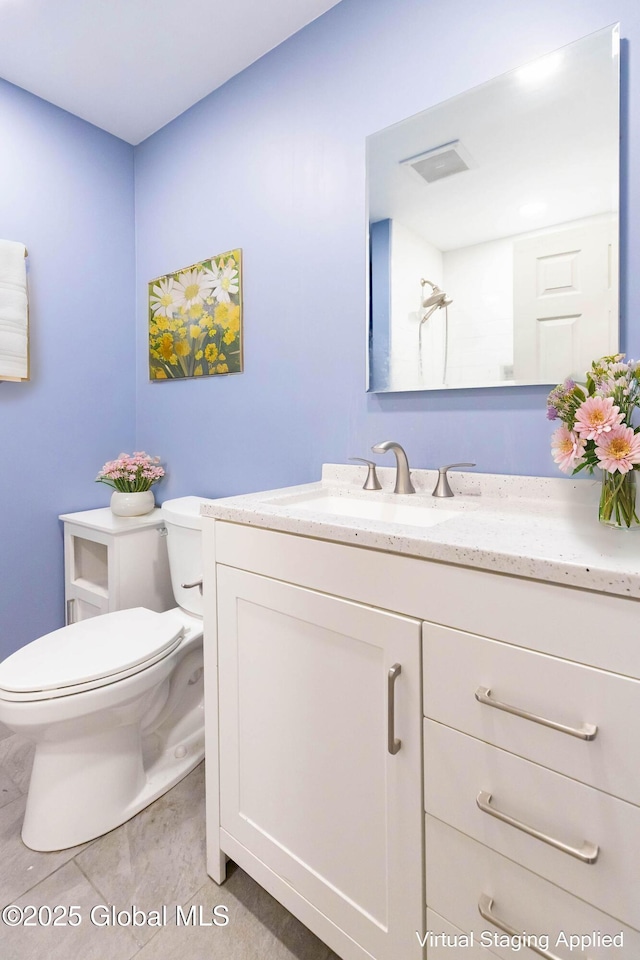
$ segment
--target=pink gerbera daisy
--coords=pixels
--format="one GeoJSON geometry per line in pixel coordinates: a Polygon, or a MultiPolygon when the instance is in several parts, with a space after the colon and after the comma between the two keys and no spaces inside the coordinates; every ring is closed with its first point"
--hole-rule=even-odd
{"type": "Polygon", "coordinates": [[[574,469],[578,464],[582,457],[586,443],[587,442],[563,425],[552,434],[551,445],[553,458],[563,472],[567,472],[574,469]]]}
{"type": "Polygon", "coordinates": [[[596,395],[585,400],[577,410],[574,428],[577,433],[586,440],[597,440],[603,433],[607,433],[622,422],[624,418],[618,406],[614,405],[613,397],[602,398],[596,395]]]}
{"type": "Polygon", "coordinates": [[[635,434],[633,428],[619,425],[614,427],[607,434],[601,434],[597,441],[595,451],[599,461],[599,466],[606,471],[626,473],[633,469],[635,464],[640,464],[640,434],[635,434]]]}

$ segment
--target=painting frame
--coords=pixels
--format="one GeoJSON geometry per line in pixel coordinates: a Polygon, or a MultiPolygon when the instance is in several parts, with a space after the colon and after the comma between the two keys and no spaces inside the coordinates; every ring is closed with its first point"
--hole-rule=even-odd
{"type": "Polygon", "coordinates": [[[230,375],[244,372],[242,269],[242,248],[235,248],[221,254],[217,254],[151,280],[148,284],[148,344],[149,379],[152,383],[230,375]]]}

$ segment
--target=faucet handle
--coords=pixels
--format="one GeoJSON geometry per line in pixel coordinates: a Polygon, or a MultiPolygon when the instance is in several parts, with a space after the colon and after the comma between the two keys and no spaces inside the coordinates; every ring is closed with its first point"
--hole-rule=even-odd
{"type": "Polygon", "coordinates": [[[475,467],[476,463],[466,462],[461,462],[447,465],[438,468],[438,480],[431,496],[443,498],[454,496],[448,481],[447,472],[448,470],[461,467],[475,467]]]}
{"type": "Polygon", "coordinates": [[[382,489],[376,473],[376,463],[367,459],[356,457],[349,457],[348,460],[355,461],[368,465],[368,470],[366,479],[362,489],[369,490],[378,490],[382,489]]]}

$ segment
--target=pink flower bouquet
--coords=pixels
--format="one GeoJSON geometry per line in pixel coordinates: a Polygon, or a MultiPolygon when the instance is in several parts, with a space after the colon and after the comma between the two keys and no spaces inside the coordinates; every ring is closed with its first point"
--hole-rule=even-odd
{"type": "Polygon", "coordinates": [[[553,458],[563,472],[577,473],[585,469],[591,474],[596,466],[603,471],[603,484],[600,505],[600,518],[604,523],[627,528],[640,523],[636,513],[634,471],[640,467],[640,427],[633,427],[632,418],[635,408],[640,405],[640,362],[624,362],[625,354],[617,354],[594,361],[583,385],[569,378],[552,390],[547,401],[547,417],[551,420],[562,420],[562,425],[552,434],[551,445],[553,458]]]}
{"type": "Polygon", "coordinates": [[[147,491],[165,475],[165,471],[160,465],[160,457],[152,457],[144,452],[135,452],[131,455],[122,452],[117,459],[106,463],[102,468],[96,478],[96,482],[102,482],[121,492],[130,493],[147,491]]]}

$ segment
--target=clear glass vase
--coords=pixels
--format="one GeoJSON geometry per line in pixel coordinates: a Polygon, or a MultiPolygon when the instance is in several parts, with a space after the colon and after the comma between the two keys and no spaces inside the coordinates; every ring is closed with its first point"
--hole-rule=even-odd
{"type": "Polygon", "coordinates": [[[636,492],[635,471],[631,470],[624,474],[617,472],[602,471],[602,485],[599,508],[599,518],[602,523],[618,529],[637,529],[640,525],[636,505],[636,492]]]}

